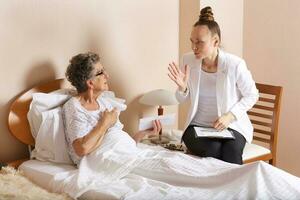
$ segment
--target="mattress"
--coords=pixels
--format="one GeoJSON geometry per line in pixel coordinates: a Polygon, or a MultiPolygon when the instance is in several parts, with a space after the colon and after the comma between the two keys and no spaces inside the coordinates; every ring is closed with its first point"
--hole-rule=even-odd
{"type": "MultiPolygon", "coordinates": [[[[51,192],[52,190],[50,182],[53,177],[58,173],[74,170],[76,169],[76,167],[72,165],[54,163],[35,160],[30,160],[23,163],[22,164],[19,168],[19,169],[23,171],[26,177],[27,177],[33,182],[39,186],[51,192]]],[[[102,193],[92,190],[90,190],[82,195],[79,199],[81,200],[83,199],[87,199],[91,200],[96,199],[101,199],[105,198],[106,200],[106,195],[102,193]]]]}

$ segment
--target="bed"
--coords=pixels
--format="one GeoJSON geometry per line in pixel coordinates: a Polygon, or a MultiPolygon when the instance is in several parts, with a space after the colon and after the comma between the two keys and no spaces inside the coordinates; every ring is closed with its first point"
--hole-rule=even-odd
{"type": "MultiPolygon", "coordinates": [[[[23,171],[26,175],[28,177],[30,177],[31,181],[32,181],[41,187],[49,191],[52,191],[51,185],[51,181],[50,181],[57,173],[71,171],[76,169],[76,167],[71,165],[60,164],[56,164],[52,162],[44,162],[36,160],[29,160],[21,164],[19,168],[19,169],[23,171]]],[[[79,198],[82,199],[110,199],[106,195],[100,192],[94,191],[89,191],[84,194],[79,198]]]]}
{"type": "MultiPolygon", "coordinates": [[[[22,163],[19,167],[27,177],[40,186],[50,191],[60,193],[65,192],[74,198],[83,199],[300,199],[300,179],[262,161],[250,163],[242,166],[227,163],[211,158],[199,158],[181,153],[169,151],[160,147],[143,144],[138,144],[139,157],[128,154],[130,147],[123,149],[121,162],[116,164],[118,157],[111,149],[112,160],[108,160],[108,164],[103,162],[103,166],[97,166],[97,169],[88,167],[93,164],[95,159],[101,160],[101,150],[97,153],[93,154],[82,161],[83,165],[78,168],[71,164],[52,162],[46,159],[34,160],[28,160],[22,163]],[[158,158],[154,163],[152,157],[158,158]],[[113,168],[114,170],[107,169],[113,168]]],[[[32,135],[32,130],[27,119],[27,113],[29,109],[33,93],[40,92],[47,93],[62,88],[66,87],[67,83],[62,78],[51,82],[39,85],[20,94],[12,104],[9,115],[9,128],[11,133],[19,140],[28,146],[30,152],[37,147],[35,140],[32,135]]],[[[114,144],[112,139],[107,139],[107,144],[114,144]]]]}

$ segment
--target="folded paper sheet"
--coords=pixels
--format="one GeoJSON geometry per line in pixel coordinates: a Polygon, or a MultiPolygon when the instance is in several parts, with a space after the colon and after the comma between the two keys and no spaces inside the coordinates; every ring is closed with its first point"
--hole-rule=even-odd
{"type": "Polygon", "coordinates": [[[153,126],[153,124],[152,124],[154,120],[159,120],[163,126],[166,125],[171,125],[175,123],[175,114],[170,114],[166,115],[154,116],[143,118],[142,117],[139,121],[139,131],[140,131],[152,128],[153,126]]]}

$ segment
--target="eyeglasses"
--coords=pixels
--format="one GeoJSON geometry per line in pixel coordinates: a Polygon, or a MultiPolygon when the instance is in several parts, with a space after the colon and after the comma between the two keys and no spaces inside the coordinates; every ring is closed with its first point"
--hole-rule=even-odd
{"type": "Polygon", "coordinates": [[[96,73],[95,76],[99,76],[103,75],[106,71],[103,67],[102,70],[96,73]]]}

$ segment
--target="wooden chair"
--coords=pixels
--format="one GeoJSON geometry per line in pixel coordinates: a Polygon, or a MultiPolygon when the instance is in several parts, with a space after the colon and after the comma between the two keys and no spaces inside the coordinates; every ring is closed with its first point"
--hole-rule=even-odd
{"type": "Polygon", "coordinates": [[[244,151],[243,156],[244,163],[254,162],[260,160],[267,161],[274,166],[276,165],[277,141],[279,120],[282,91],[283,90],[281,86],[276,86],[257,83],[256,82],[256,86],[259,91],[260,96],[258,101],[251,110],[248,111],[248,114],[252,123],[254,127],[254,135],[252,144],[246,144],[244,151]]]}

